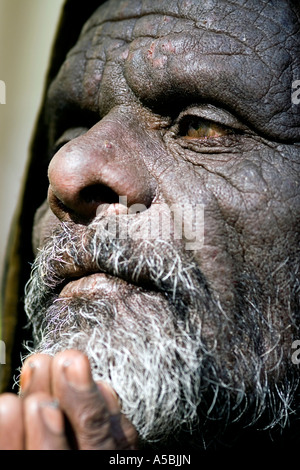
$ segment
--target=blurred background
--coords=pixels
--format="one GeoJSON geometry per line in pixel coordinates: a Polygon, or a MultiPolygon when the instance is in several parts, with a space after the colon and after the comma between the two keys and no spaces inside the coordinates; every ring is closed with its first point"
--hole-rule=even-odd
{"type": "Polygon", "coordinates": [[[0,214],[1,218],[0,227],[0,282],[2,278],[2,269],[11,220],[17,203],[31,138],[41,100],[45,75],[47,70],[50,53],[63,0],[0,0],[0,79],[6,83],[6,104],[0,104],[0,214]]]}

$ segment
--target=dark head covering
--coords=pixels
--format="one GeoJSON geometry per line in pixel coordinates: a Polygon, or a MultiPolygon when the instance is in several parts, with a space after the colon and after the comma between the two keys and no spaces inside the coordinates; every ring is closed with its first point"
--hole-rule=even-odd
{"type": "Polygon", "coordinates": [[[44,109],[46,93],[49,85],[57,74],[68,52],[76,43],[84,24],[96,9],[104,2],[100,0],[66,0],[63,7],[54,43],[48,72],[46,77],[45,90],[29,154],[29,159],[19,202],[12,224],[5,264],[1,297],[1,338],[6,347],[6,365],[0,365],[0,391],[10,390],[13,383],[13,377],[20,364],[20,354],[24,340],[30,339],[25,329],[26,321],[24,310],[24,287],[30,275],[30,266],[33,260],[31,236],[34,216],[36,210],[46,197],[48,184],[47,171],[48,132],[44,109]]]}

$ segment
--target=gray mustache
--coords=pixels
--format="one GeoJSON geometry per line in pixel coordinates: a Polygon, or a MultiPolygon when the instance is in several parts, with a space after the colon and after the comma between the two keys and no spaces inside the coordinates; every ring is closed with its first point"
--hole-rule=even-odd
{"type": "Polygon", "coordinates": [[[118,231],[125,231],[122,224],[130,222],[130,217],[120,218],[117,232],[113,233],[109,230],[110,224],[108,218],[103,218],[100,214],[90,226],[76,226],[71,223],[63,223],[39,254],[33,266],[32,273],[38,276],[43,291],[48,294],[57,291],[68,279],[98,272],[102,272],[117,277],[146,289],[157,290],[164,293],[171,301],[187,305],[200,297],[202,302],[209,302],[210,297],[205,280],[197,265],[189,257],[189,253],[180,252],[179,247],[165,239],[159,239],[152,240],[129,236],[125,239],[118,237],[118,231]]]}

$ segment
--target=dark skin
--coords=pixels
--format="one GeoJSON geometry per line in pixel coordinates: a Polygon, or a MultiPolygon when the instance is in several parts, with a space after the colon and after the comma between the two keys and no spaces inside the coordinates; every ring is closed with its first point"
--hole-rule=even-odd
{"type": "MultiPolygon", "coordinates": [[[[127,195],[128,205],[143,204],[148,208],[161,202],[204,204],[206,212],[205,246],[194,252],[194,258],[201,268],[210,287],[226,311],[230,312],[237,299],[236,284],[239,277],[245,270],[254,271],[265,295],[274,295],[267,277],[288,259],[295,260],[299,241],[299,179],[300,123],[299,110],[291,101],[292,81],[300,77],[299,48],[299,20],[288,2],[283,2],[282,13],[275,22],[271,9],[254,0],[245,9],[224,0],[212,11],[208,5],[200,9],[196,2],[174,2],[148,2],[149,14],[143,2],[108,2],[93,15],[92,21],[67,59],[49,90],[48,101],[49,130],[53,149],[64,144],[50,161],[48,202],[35,227],[35,249],[42,247],[54,228],[62,221],[74,220],[76,224],[90,224],[101,204],[110,204],[109,210],[116,213],[123,209],[117,202],[118,196],[127,195]],[[83,196],[92,186],[98,188],[97,199],[83,196]],[[86,110],[93,119],[93,125],[85,122],[86,110]]],[[[78,351],[66,351],[53,358],[38,354],[26,360],[21,377],[22,393],[20,397],[7,394],[0,398],[0,449],[70,449],[73,441],[64,426],[64,415],[69,419],[78,449],[124,449],[137,447],[137,435],[132,425],[123,417],[114,391],[106,384],[97,385],[92,379],[87,359],[78,351]],[[77,383],[75,388],[65,381],[66,366],[72,383],[77,383]],[[49,410],[47,424],[42,417],[41,409],[49,410]]],[[[277,303],[268,311],[279,329],[287,329],[289,324],[285,315],[286,297],[284,281],[289,274],[287,266],[280,271],[276,280],[277,303]]],[[[283,354],[289,355],[291,337],[281,338],[283,354]]]]}
{"type": "Polygon", "coordinates": [[[1,449],[20,450],[65,450],[77,448],[83,450],[132,449],[136,447],[137,437],[135,430],[120,412],[120,407],[117,396],[107,384],[101,383],[96,384],[92,378],[87,358],[77,351],[70,350],[57,355],[54,359],[47,355],[36,355],[26,361],[23,367],[21,381],[21,399],[11,394],[2,395],[0,405],[1,427],[0,437],[1,449]],[[65,416],[70,416],[72,428],[76,429],[75,439],[65,428],[65,416]]]}

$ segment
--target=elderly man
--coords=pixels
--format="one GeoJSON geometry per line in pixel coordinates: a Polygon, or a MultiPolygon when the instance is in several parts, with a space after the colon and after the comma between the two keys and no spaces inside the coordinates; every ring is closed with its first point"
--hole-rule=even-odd
{"type": "Polygon", "coordinates": [[[23,357],[30,353],[22,368],[20,394],[6,393],[0,399],[0,448],[24,449],[215,449],[224,444],[241,447],[250,441],[267,446],[270,430],[277,445],[276,429],[288,429],[297,434],[294,418],[299,418],[297,399],[299,369],[293,357],[295,341],[299,338],[299,199],[300,115],[294,85],[300,77],[300,11],[297,1],[237,0],[111,0],[103,2],[67,2],[54,50],[44,102],[33,147],[23,201],[13,234],[6,282],[4,336],[9,364],[3,367],[3,383],[8,387],[24,342],[23,357]],[[32,257],[29,247],[32,224],[35,261],[25,293],[25,310],[32,330],[25,337],[22,295],[32,257]]]}

